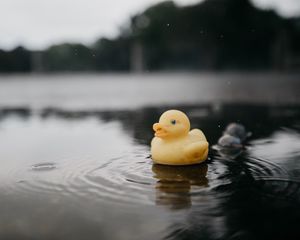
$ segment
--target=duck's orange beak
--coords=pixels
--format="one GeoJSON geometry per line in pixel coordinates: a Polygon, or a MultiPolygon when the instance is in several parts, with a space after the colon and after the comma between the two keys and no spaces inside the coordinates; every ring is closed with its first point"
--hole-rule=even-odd
{"type": "Polygon", "coordinates": [[[155,136],[158,137],[163,137],[167,135],[167,132],[165,128],[159,123],[155,123],[154,125],[153,123],[153,129],[155,132],[155,136]]]}

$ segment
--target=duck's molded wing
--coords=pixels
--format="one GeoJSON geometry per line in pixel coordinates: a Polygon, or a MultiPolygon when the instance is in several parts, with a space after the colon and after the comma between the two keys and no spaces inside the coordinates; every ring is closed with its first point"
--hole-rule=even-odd
{"type": "Polygon", "coordinates": [[[193,143],[192,143],[185,147],[184,149],[184,153],[186,158],[193,162],[196,160],[202,161],[206,160],[208,153],[208,147],[209,145],[207,141],[201,141],[193,143]]]}
{"type": "Polygon", "coordinates": [[[199,129],[194,129],[190,131],[190,134],[198,137],[202,140],[205,141],[207,141],[205,136],[203,132],[199,129]]]}

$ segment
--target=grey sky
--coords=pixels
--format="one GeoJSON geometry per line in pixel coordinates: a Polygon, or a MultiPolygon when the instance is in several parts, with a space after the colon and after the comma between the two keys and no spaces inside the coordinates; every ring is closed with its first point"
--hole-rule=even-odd
{"type": "MultiPolygon", "coordinates": [[[[23,45],[31,49],[42,49],[52,44],[68,41],[73,42],[91,43],[101,36],[113,37],[117,35],[120,27],[128,21],[129,17],[162,0],[1,0],[0,7],[0,48],[6,49],[10,49],[18,45],[23,45]]],[[[265,9],[274,9],[280,14],[284,16],[291,16],[300,15],[300,0],[250,0],[256,5],[265,9]]],[[[200,0],[175,0],[176,4],[183,5],[192,4],[200,0]]]]}

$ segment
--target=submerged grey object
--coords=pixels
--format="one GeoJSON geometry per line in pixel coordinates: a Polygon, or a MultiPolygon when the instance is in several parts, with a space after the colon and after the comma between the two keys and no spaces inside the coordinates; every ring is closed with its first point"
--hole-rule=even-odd
{"type": "Polygon", "coordinates": [[[246,131],[245,127],[241,124],[235,123],[230,123],[226,128],[222,135],[219,139],[218,142],[218,146],[222,148],[241,149],[244,147],[244,142],[248,136],[249,137],[251,134],[251,133],[246,131]]]}
{"type": "Polygon", "coordinates": [[[241,142],[245,140],[249,135],[246,131],[245,127],[243,125],[236,123],[230,123],[226,128],[224,133],[222,134],[227,135],[229,135],[240,139],[241,142]]]}
{"type": "Polygon", "coordinates": [[[244,142],[251,134],[252,133],[247,133],[245,128],[243,125],[235,123],[230,123],[226,128],[222,136],[218,139],[218,144],[214,146],[214,149],[218,151],[220,155],[221,155],[227,158],[234,159],[236,158],[243,152],[244,148],[244,142]]]}
{"type": "Polygon", "coordinates": [[[218,145],[222,147],[235,148],[241,148],[243,147],[241,139],[237,137],[229,135],[230,134],[227,134],[223,135],[220,139],[219,137],[218,144],[218,145]]]}

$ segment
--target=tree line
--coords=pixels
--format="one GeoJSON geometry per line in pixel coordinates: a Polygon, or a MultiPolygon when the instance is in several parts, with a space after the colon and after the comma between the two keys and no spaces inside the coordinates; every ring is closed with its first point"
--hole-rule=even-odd
{"type": "Polygon", "coordinates": [[[170,70],[225,70],[229,69],[240,70],[255,70],[294,69],[300,67],[300,17],[286,19],[279,16],[273,11],[256,9],[248,0],[207,0],[192,6],[179,7],[170,0],[153,6],[141,13],[131,17],[129,25],[123,29],[115,39],[101,38],[90,46],[66,43],[52,46],[42,51],[31,51],[21,47],[8,51],[0,50],[0,72],[23,72],[42,71],[46,72],[59,71],[116,71],[147,70],[151,71],[170,70]]]}

